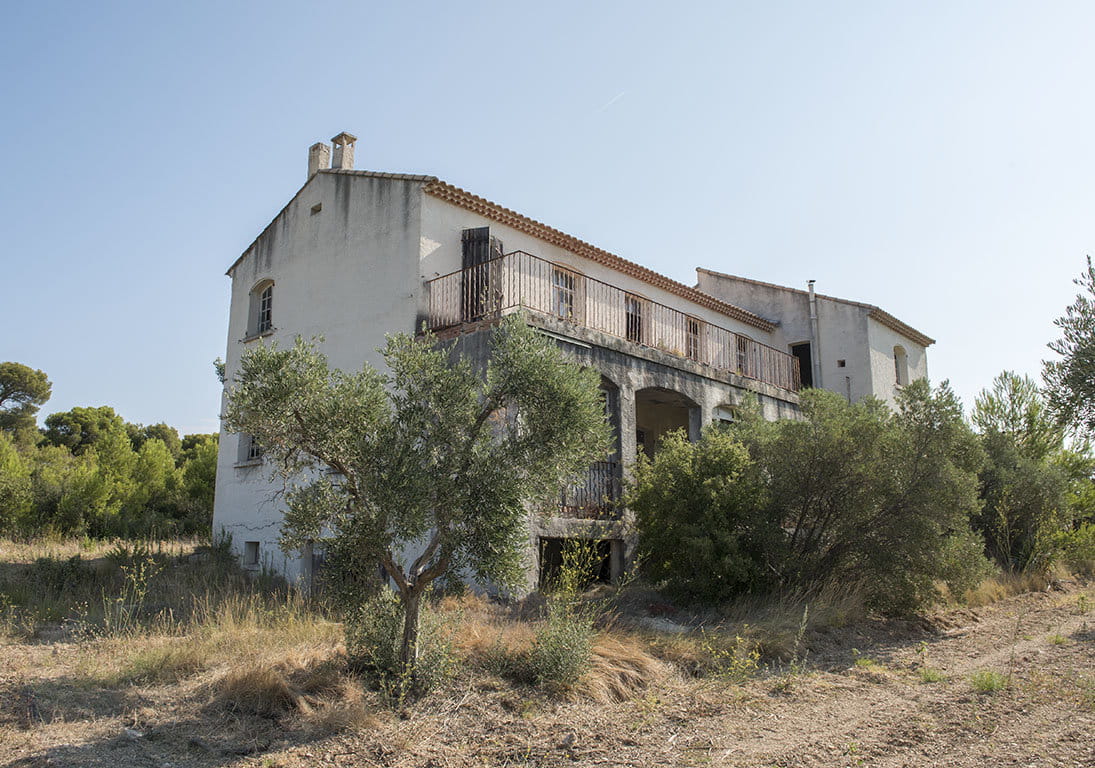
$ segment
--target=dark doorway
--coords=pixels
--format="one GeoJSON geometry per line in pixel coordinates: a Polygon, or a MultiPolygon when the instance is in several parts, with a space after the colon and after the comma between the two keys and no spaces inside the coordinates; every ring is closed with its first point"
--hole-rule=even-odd
{"type": "Polygon", "coordinates": [[[549,590],[558,584],[560,570],[563,566],[564,550],[568,542],[591,545],[594,549],[588,563],[583,564],[588,567],[584,587],[597,583],[610,583],[612,574],[611,566],[613,542],[608,540],[595,541],[575,539],[541,537],[540,542],[540,555],[539,586],[541,590],[549,590]]]}
{"type": "Polygon", "coordinates": [[[791,344],[791,352],[799,360],[801,386],[805,388],[813,387],[811,344],[809,343],[791,344]]]}
{"type": "Polygon", "coordinates": [[[491,263],[503,255],[503,244],[498,238],[491,236],[489,227],[462,230],[462,265],[463,275],[462,320],[466,322],[482,319],[498,308],[495,294],[496,290],[492,284],[492,271],[496,271],[498,263],[491,263]]]}

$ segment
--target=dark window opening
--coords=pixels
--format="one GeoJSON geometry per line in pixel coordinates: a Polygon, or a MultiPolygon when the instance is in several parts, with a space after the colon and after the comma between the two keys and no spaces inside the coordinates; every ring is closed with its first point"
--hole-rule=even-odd
{"type": "Polygon", "coordinates": [[[686,317],[686,356],[690,359],[698,361],[700,360],[701,321],[695,318],[686,317]]]}
{"type": "Polygon", "coordinates": [[[809,388],[813,386],[811,344],[809,343],[795,344],[791,346],[792,355],[798,359],[799,363],[801,384],[803,388],[809,388]]]}
{"type": "Polygon", "coordinates": [[[579,554],[580,564],[587,568],[583,581],[583,586],[588,587],[595,583],[610,583],[612,574],[612,558],[613,542],[609,540],[591,541],[586,540],[555,538],[540,538],[540,555],[539,586],[541,590],[549,590],[558,585],[561,570],[564,564],[564,555],[570,546],[579,549],[584,545],[594,547],[587,557],[579,554]]]}
{"type": "Polygon", "coordinates": [[[463,273],[462,320],[471,321],[483,319],[493,308],[490,274],[492,268],[491,261],[503,255],[503,244],[499,239],[490,235],[489,227],[462,230],[462,267],[463,273]]]}
{"type": "Polygon", "coordinates": [[[626,340],[636,343],[643,343],[643,335],[644,303],[642,299],[636,296],[630,295],[625,295],[626,333],[626,340]]]}

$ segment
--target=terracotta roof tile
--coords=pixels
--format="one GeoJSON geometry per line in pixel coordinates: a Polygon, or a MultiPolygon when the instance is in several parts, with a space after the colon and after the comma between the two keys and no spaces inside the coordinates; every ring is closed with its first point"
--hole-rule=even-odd
{"type": "Polygon", "coordinates": [[[428,194],[481,215],[601,264],[752,326],[768,332],[774,330],[775,324],[747,310],[716,298],[694,288],[604,250],[549,226],[440,180],[435,180],[427,184],[424,191],[428,194]]]}

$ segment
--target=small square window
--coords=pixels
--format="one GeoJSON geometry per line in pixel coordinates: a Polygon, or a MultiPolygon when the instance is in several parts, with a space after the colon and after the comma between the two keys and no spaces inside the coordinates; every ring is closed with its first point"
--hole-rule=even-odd
{"type": "Polygon", "coordinates": [[[842,368],[846,367],[846,360],[842,359],[838,359],[840,360],[837,360],[837,367],[842,368]]]}
{"type": "Polygon", "coordinates": [[[247,541],[244,543],[243,562],[244,567],[256,567],[259,565],[260,553],[260,542],[256,541],[247,541]]]}

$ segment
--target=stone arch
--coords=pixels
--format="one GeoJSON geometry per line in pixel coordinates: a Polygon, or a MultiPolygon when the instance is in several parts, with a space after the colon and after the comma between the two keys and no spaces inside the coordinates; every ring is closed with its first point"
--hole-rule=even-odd
{"type": "Polygon", "coordinates": [[[677,391],[657,386],[636,390],[635,395],[635,412],[636,446],[638,452],[642,452],[651,457],[655,454],[659,442],[666,434],[683,428],[692,440],[698,439],[700,407],[693,399],[677,391]]]}

